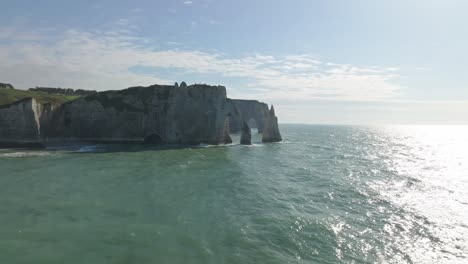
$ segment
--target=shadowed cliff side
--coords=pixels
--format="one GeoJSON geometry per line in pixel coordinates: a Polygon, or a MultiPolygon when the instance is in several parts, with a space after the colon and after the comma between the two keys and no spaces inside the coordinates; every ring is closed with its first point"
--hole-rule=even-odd
{"type": "Polygon", "coordinates": [[[262,140],[262,142],[278,142],[282,140],[282,138],[279,130],[278,121],[277,116],[276,118],[275,111],[273,105],[272,105],[265,119],[263,135],[262,140]]]}
{"type": "Polygon", "coordinates": [[[250,127],[245,123],[247,122],[243,122],[243,125],[241,129],[242,130],[241,135],[240,143],[244,145],[251,145],[251,131],[250,127]]]}
{"type": "Polygon", "coordinates": [[[7,105],[0,106],[0,147],[8,147],[12,148],[17,147],[43,147],[40,130],[41,130],[40,123],[40,119],[42,111],[42,105],[38,104],[34,98],[26,98],[7,105]]]}
{"type": "MultiPolygon", "coordinates": [[[[174,144],[189,145],[202,143],[207,144],[224,144],[233,142],[228,133],[232,132],[230,125],[232,120],[242,120],[239,126],[242,131],[241,144],[251,144],[250,129],[243,117],[238,104],[226,97],[226,88],[222,86],[211,86],[202,84],[188,85],[173,86],[165,85],[154,85],[146,87],[133,87],[118,91],[110,91],[94,93],[60,105],[44,104],[37,103],[35,99],[30,99],[19,101],[13,104],[0,107],[0,143],[27,143],[43,145],[81,141],[107,143],[137,143],[161,145],[166,144],[174,144]]],[[[265,131],[268,136],[266,143],[280,140],[276,116],[270,116],[275,113],[268,110],[267,105],[256,101],[260,105],[259,118],[266,121],[259,122],[260,126],[267,128],[273,132],[265,131]]]]}
{"type": "Polygon", "coordinates": [[[226,88],[221,86],[195,85],[178,87],[154,85],[147,87],[134,87],[119,91],[110,91],[93,94],[64,105],[54,113],[52,125],[45,134],[50,139],[76,139],[100,142],[143,142],[151,144],[197,144],[201,143],[214,144],[220,144],[225,142],[224,137],[225,117],[229,114],[234,115],[226,97],[226,88]]]}
{"type": "MultiPolygon", "coordinates": [[[[231,119],[230,125],[232,132],[241,132],[241,128],[244,120],[247,124],[249,120],[254,120],[256,124],[256,128],[258,129],[258,133],[263,133],[265,115],[268,111],[268,105],[264,103],[254,100],[232,99],[233,102],[238,108],[243,120],[239,119],[231,119]]],[[[254,126],[250,128],[255,128],[254,126]]]]}
{"type": "Polygon", "coordinates": [[[278,125],[278,121],[273,107],[273,105],[270,111],[267,104],[260,102],[256,100],[247,100],[233,99],[232,101],[237,107],[240,113],[240,118],[232,118],[230,121],[231,132],[244,132],[241,126],[248,126],[248,121],[253,120],[259,133],[263,134],[262,139],[263,142],[278,142],[282,140],[278,125]]]}

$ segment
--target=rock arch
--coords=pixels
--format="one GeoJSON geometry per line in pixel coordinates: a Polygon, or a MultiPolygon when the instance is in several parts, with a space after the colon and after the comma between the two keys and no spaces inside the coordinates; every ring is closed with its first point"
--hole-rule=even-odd
{"type": "Polygon", "coordinates": [[[268,105],[267,105],[256,100],[247,100],[233,99],[232,101],[238,109],[242,118],[243,119],[233,119],[231,122],[231,129],[236,132],[240,132],[242,127],[243,121],[244,121],[248,124],[249,120],[254,119],[258,133],[263,133],[265,114],[266,111],[268,111],[268,105]]]}
{"type": "Polygon", "coordinates": [[[225,110],[225,115],[223,133],[223,138],[222,143],[229,144],[233,142],[230,133],[234,133],[241,132],[240,144],[247,145],[251,145],[251,135],[249,127],[243,119],[241,114],[237,105],[232,102],[234,101],[228,98],[227,103],[225,110]],[[231,126],[231,124],[235,124],[237,128],[233,129],[231,126]],[[237,129],[239,127],[240,131],[237,129]]]}
{"type": "Polygon", "coordinates": [[[258,133],[262,134],[262,142],[277,142],[282,140],[281,135],[279,131],[278,123],[273,106],[269,110],[267,104],[254,100],[243,100],[233,99],[232,102],[239,112],[239,117],[237,117],[230,119],[230,128],[232,132],[244,132],[243,128],[246,126],[249,126],[250,119],[255,121],[258,133]]]}

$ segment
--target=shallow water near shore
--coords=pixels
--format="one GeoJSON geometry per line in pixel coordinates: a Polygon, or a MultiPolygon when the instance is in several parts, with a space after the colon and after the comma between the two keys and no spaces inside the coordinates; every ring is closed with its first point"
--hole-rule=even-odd
{"type": "Polygon", "coordinates": [[[259,134],[253,137],[254,145],[204,146],[174,149],[111,145],[94,145],[38,150],[0,150],[0,263],[464,263],[468,262],[468,126],[403,126],[379,127],[281,125],[284,143],[261,144],[259,134]]]}

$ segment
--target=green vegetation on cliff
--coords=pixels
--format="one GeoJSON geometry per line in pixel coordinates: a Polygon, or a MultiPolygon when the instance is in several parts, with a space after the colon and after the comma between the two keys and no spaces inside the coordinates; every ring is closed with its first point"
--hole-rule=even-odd
{"type": "Polygon", "coordinates": [[[30,91],[14,89],[0,89],[0,105],[10,104],[16,101],[26,98],[32,97],[36,99],[40,103],[45,103],[60,104],[79,98],[79,96],[65,95],[45,93],[46,92],[30,91]]]}

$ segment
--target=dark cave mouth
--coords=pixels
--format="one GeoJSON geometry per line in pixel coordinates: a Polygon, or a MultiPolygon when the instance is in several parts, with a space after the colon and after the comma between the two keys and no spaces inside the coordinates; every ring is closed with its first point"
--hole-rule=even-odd
{"type": "Polygon", "coordinates": [[[144,142],[145,144],[154,145],[159,145],[164,144],[164,142],[162,138],[157,134],[154,133],[149,135],[144,138],[144,142]]]}

